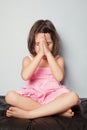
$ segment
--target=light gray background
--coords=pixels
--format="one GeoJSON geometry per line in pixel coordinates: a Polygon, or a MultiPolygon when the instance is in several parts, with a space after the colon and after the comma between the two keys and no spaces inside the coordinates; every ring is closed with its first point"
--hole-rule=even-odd
{"type": "Polygon", "coordinates": [[[87,35],[87,4],[87,0],[6,0],[0,0],[0,95],[4,95],[7,91],[17,89],[23,86],[24,86],[25,82],[22,80],[20,75],[21,67],[22,60],[25,55],[28,55],[27,44],[27,38],[29,30],[32,25],[36,20],[41,19],[49,19],[53,22],[57,29],[61,38],[61,41],[62,53],[65,59],[66,73],[65,79],[65,83],[69,89],[76,91],[79,95],[81,97],[87,97],[87,35]]]}

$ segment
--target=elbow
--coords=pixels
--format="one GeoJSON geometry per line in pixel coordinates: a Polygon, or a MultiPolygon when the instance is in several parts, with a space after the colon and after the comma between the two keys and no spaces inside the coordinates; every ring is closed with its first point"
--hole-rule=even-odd
{"type": "Polygon", "coordinates": [[[60,82],[64,79],[64,75],[62,74],[58,76],[56,77],[58,78],[56,78],[58,82],[60,82]]]}
{"type": "Polygon", "coordinates": [[[23,76],[21,76],[24,81],[27,81],[29,79],[27,77],[22,75],[23,76]]]}
{"type": "Polygon", "coordinates": [[[29,75],[28,77],[25,73],[21,73],[21,76],[24,81],[30,80],[29,79],[29,75]]]}
{"type": "Polygon", "coordinates": [[[29,78],[23,77],[21,78],[25,81],[29,80],[27,79],[29,78]]]}

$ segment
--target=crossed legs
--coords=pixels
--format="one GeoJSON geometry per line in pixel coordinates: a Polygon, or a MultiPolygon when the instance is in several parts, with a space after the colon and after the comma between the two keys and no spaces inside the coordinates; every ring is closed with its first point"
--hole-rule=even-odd
{"type": "Polygon", "coordinates": [[[55,114],[59,113],[57,114],[61,115],[60,114],[64,116],[73,116],[74,114],[70,108],[78,103],[79,98],[77,94],[74,92],[70,92],[66,94],[64,94],[57,98],[53,101],[47,104],[42,105],[37,102],[36,102],[29,98],[22,96],[18,95],[16,92],[12,91],[10,92],[8,92],[5,98],[6,102],[12,106],[13,107],[11,107],[7,110],[6,114],[8,117],[12,116],[20,118],[24,118],[31,119],[40,117],[47,116],[55,114]]]}

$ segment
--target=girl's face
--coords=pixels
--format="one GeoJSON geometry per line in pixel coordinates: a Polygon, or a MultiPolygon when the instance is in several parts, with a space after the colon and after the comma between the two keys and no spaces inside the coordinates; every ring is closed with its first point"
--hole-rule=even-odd
{"type": "Polygon", "coordinates": [[[50,51],[52,51],[53,47],[53,42],[49,33],[37,33],[35,36],[35,51],[38,55],[39,49],[39,45],[42,41],[43,45],[45,41],[47,44],[47,46],[50,51]]]}

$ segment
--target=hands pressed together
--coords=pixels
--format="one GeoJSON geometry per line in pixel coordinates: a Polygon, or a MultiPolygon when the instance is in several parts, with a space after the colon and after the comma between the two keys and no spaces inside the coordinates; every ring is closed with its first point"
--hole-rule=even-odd
{"type": "Polygon", "coordinates": [[[51,52],[52,51],[53,43],[50,37],[50,35],[42,33],[40,37],[39,36],[39,40],[40,41],[36,42],[36,46],[38,47],[38,54],[39,52],[42,56],[43,58],[43,56],[47,57],[47,54],[51,52]]]}

